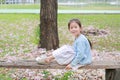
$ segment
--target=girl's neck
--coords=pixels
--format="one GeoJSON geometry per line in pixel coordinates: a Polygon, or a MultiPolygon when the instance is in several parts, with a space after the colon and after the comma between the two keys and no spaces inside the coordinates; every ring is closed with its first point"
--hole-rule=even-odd
{"type": "Polygon", "coordinates": [[[79,35],[75,36],[75,40],[76,39],[82,34],[80,33],[79,35]]]}

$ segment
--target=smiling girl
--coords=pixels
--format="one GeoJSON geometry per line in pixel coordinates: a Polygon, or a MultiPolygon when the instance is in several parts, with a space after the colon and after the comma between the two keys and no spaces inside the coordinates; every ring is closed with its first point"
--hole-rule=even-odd
{"type": "Polygon", "coordinates": [[[45,63],[49,63],[54,59],[56,60],[58,64],[62,65],[66,65],[66,69],[71,69],[77,66],[80,66],[78,67],[83,66],[89,64],[92,62],[91,50],[92,46],[90,41],[80,32],[82,32],[82,28],[81,23],[78,19],[73,19],[69,21],[68,24],[68,28],[70,32],[75,38],[75,40],[72,46],[66,45],[63,46],[57,49],[50,53],[49,52],[49,56],[46,56],[44,59],[40,57],[37,57],[36,60],[38,63],[44,62],[45,63]]]}

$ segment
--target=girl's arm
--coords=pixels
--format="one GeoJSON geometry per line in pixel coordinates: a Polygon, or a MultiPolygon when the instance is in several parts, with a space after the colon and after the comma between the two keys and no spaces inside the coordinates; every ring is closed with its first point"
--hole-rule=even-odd
{"type": "Polygon", "coordinates": [[[81,63],[79,62],[87,56],[83,53],[85,53],[85,48],[86,48],[84,40],[82,41],[77,42],[76,47],[77,45],[77,49],[75,50],[77,50],[76,55],[72,62],[70,64],[71,66],[75,66],[79,63],[81,63]]]}

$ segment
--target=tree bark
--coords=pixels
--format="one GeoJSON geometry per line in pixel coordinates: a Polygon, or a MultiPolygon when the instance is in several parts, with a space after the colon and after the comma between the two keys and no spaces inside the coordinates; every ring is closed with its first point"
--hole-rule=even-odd
{"type": "Polygon", "coordinates": [[[41,0],[41,4],[40,19],[40,47],[42,48],[46,48],[47,50],[54,49],[58,48],[59,46],[58,32],[57,25],[57,4],[58,6],[57,0],[41,0]]]}

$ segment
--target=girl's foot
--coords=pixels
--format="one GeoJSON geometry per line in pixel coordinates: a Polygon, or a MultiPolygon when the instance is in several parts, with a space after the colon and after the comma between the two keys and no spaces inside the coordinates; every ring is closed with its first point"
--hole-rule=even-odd
{"type": "Polygon", "coordinates": [[[47,57],[45,54],[40,55],[42,56],[36,58],[36,61],[40,64],[47,64],[45,60],[47,57]]]}

